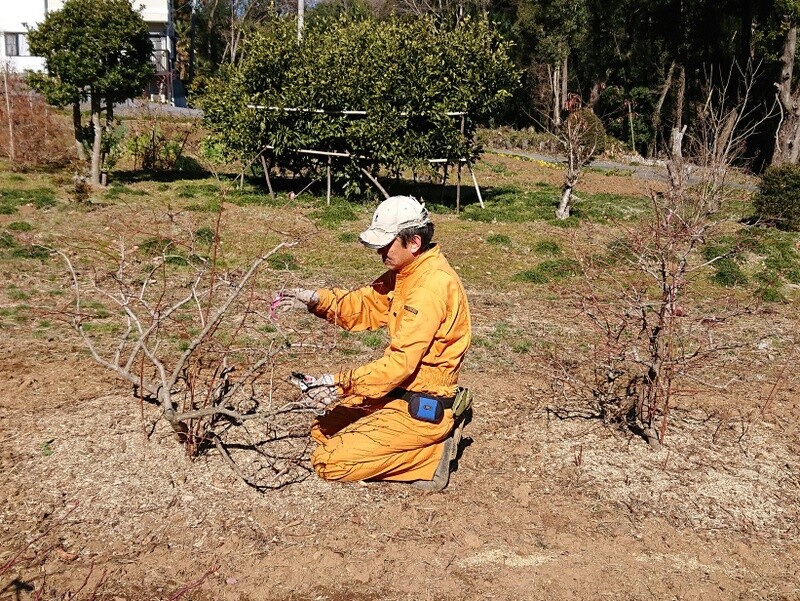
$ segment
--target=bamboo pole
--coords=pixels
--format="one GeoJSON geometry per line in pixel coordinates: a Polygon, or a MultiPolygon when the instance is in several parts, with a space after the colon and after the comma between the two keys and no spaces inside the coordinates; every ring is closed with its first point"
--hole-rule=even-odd
{"type": "Polygon", "coordinates": [[[478,182],[476,177],[474,171],[468,162],[467,166],[472,178],[477,195],[479,202],[481,208],[485,208],[478,182]]]}
{"type": "Polygon", "coordinates": [[[330,206],[331,202],[331,191],[332,183],[331,179],[332,163],[332,157],[328,155],[327,170],[327,205],[330,206]]]}
{"type": "Polygon", "coordinates": [[[270,197],[274,198],[275,196],[271,183],[269,172],[269,168],[265,158],[262,153],[260,156],[264,172],[265,178],[269,191],[270,197]]]}

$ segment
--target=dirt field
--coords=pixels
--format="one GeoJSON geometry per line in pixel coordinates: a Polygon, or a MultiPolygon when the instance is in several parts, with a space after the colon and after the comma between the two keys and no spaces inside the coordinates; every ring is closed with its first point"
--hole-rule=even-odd
{"type": "MultiPolygon", "coordinates": [[[[466,427],[457,469],[446,492],[429,495],[395,483],[339,484],[321,481],[312,474],[279,490],[260,493],[242,484],[213,451],[191,462],[162,421],[148,437],[142,409],[128,387],[92,362],[79,338],[47,311],[69,302],[69,281],[56,261],[6,258],[2,263],[0,367],[0,599],[207,600],[231,601],[284,600],[618,599],[787,600],[800,599],[800,375],[796,372],[797,300],[756,306],[741,320],[718,333],[747,343],[728,358],[718,378],[731,384],[717,393],[698,385],[685,385],[671,416],[663,450],[653,451],[639,438],[584,417],[557,417],[548,375],[537,360],[537,340],[569,341],[575,317],[561,306],[553,288],[512,281],[511,276],[532,261],[531,247],[544,238],[567,242],[574,233],[546,223],[478,223],[436,214],[437,238],[464,279],[470,298],[477,342],[463,371],[462,382],[476,391],[474,418],[466,427]],[[492,233],[509,237],[509,249],[484,244],[492,233]]],[[[57,205],[45,210],[22,204],[15,214],[0,215],[0,226],[26,221],[35,227],[24,235],[40,240],[88,237],[117,221],[176,206],[176,188],[135,181],[123,201],[98,202],[92,210],[71,206],[61,186],[57,205]]],[[[379,272],[379,260],[354,242],[341,243],[341,232],[358,232],[369,218],[366,208],[355,221],[319,231],[292,250],[300,268],[283,277],[286,284],[356,284],[379,272]]],[[[295,235],[316,227],[285,208],[245,206],[227,210],[225,228],[232,241],[245,238],[261,225],[295,235]]],[[[558,169],[504,157],[488,157],[478,174],[484,187],[560,180],[558,169]]],[[[379,354],[381,349],[363,345],[348,354],[288,356],[277,368],[279,378],[296,366],[317,374],[379,354]]],[[[647,184],[624,175],[592,172],[583,181],[583,191],[641,195],[647,184]]],[[[2,181],[3,187],[55,185],[45,175],[33,182],[17,178],[2,181]]],[[[327,326],[303,322],[313,336],[329,336],[327,326]]],[[[231,262],[247,251],[230,249],[231,262]]]]}

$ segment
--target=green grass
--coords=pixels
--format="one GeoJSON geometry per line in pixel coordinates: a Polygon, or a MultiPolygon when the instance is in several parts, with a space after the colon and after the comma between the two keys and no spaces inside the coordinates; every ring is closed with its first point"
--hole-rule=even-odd
{"type": "Polygon", "coordinates": [[[269,267],[276,270],[295,271],[300,268],[293,254],[286,252],[279,252],[271,255],[267,258],[267,263],[269,267]]]}
{"type": "Polygon", "coordinates": [[[7,287],[7,292],[10,299],[16,301],[24,301],[29,299],[30,295],[16,286],[12,284],[7,287]]]}
{"type": "Polygon", "coordinates": [[[520,272],[513,276],[512,280],[537,284],[542,284],[554,281],[559,281],[577,274],[581,271],[580,264],[576,261],[572,259],[554,259],[541,262],[533,269],[520,272]]]}
{"type": "Polygon", "coordinates": [[[13,214],[19,206],[31,204],[38,209],[45,209],[56,205],[56,200],[55,190],[48,187],[38,187],[40,188],[23,189],[5,188],[0,190],[0,213],[5,214],[13,214]]]}
{"type": "Polygon", "coordinates": [[[706,244],[700,251],[704,260],[709,261],[716,259],[711,265],[713,272],[709,279],[715,284],[726,288],[745,287],[753,280],[756,285],[753,295],[767,302],[781,302],[786,299],[781,289],[787,284],[800,284],[800,253],[797,249],[798,235],[771,229],[750,227],[740,230],[735,234],[721,237],[706,244]]]}
{"type": "Polygon", "coordinates": [[[50,250],[43,246],[35,244],[21,244],[8,232],[2,232],[0,235],[0,256],[7,258],[16,258],[46,260],[50,255],[50,250]]]}
{"type": "Polygon", "coordinates": [[[358,206],[340,199],[334,199],[330,205],[326,205],[311,211],[309,216],[321,226],[332,229],[336,228],[344,222],[348,222],[355,221],[361,218],[362,212],[358,206]]]}
{"type": "Polygon", "coordinates": [[[359,235],[353,232],[341,232],[337,237],[338,241],[344,243],[348,243],[346,244],[357,242],[359,239],[359,235]]]}
{"type": "Polygon", "coordinates": [[[20,221],[18,222],[12,222],[7,226],[9,230],[14,231],[18,231],[25,232],[33,230],[33,225],[25,221],[20,221]]]}
{"type": "Polygon", "coordinates": [[[511,239],[509,236],[502,234],[491,234],[486,239],[486,243],[499,246],[511,246],[511,239]]]}
{"type": "Polygon", "coordinates": [[[538,221],[546,221],[562,227],[577,227],[581,221],[603,223],[611,221],[625,221],[638,219],[649,211],[649,203],[646,197],[600,193],[596,194],[578,194],[579,200],[573,209],[571,217],[566,220],[556,220],[555,211],[562,191],[556,186],[540,183],[532,190],[524,191],[512,186],[495,188],[487,197],[484,208],[474,204],[465,207],[461,214],[462,219],[484,222],[524,223],[538,221]]]}
{"type": "Polygon", "coordinates": [[[194,234],[197,241],[203,244],[208,245],[213,244],[215,238],[215,234],[214,230],[209,227],[204,226],[196,230],[194,234]]]}
{"type": "Polygon", "coordinates": [[[555,241],[546,239],[544,239],[537,242],[533,247],[533,251],[540,255],[557,256],[562,254],[561,246],[555,241]]]}

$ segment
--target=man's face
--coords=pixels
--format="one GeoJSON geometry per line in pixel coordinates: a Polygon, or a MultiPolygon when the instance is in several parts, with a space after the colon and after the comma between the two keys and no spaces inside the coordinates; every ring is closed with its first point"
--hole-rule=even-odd
{"type": "Polygon", "coordinates": [[[397,272],[401,271],[404,267],[410,264],[416,259],[417,253],[421,245],[419,237],[415,236],[407,246],[403,247],[401,240],[397,237],[388,245],[376,250],[381,257],[386,267],[391,270],[397,272]]]}

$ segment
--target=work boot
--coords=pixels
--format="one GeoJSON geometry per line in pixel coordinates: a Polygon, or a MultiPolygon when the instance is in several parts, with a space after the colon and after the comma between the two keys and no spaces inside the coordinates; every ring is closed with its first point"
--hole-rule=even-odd
{"type": "Polygon", "coordinates": [[[445,439],[441,458],[432,480],[417,480],[410,483],[415,488],[429,492],[439,492],[445,489],[449,485],[450,469],[450,463],[456,458],[464,422],[460,420],[449,437],[445,439]]]}
{"type": "Polygon", "coordinates": [[[453,438],[449,436],[444,442],[442,455],[432,480],[417,480],[410,483],[414,488],[430,492],[438,492],[444,490],[447,486],[449,482],[450,471],[451,453],[453,438]]]}

